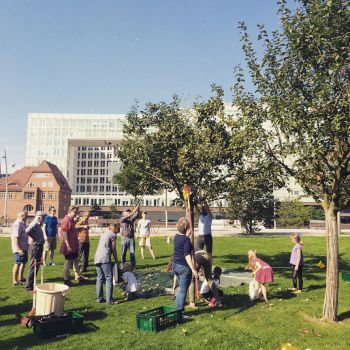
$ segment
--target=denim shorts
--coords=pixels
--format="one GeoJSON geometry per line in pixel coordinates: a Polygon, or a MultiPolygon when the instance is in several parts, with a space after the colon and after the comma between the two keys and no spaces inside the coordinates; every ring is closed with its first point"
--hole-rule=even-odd
{"type": "Polygon", "coordinates": [[[25,254],[21,255],[18,252],[14,253],[15,263],[18,264],[23,264],[27,263],[28,259],[28,252],[26,251],[22,252],[25,254]]]}

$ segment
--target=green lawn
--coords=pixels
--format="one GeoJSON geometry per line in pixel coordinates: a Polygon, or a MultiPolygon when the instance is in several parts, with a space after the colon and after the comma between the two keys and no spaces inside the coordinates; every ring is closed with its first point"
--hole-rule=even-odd
{"type": "MultiPolygon", "coordinates": [[[[270,304],[249,302],[247,286],[225,289],[225,309],[217,311],[210,310],[202,305],[189,321],[176,327],[154,334],[138,332],[135,325],[135,316],[137,312],[163,305],[172,305],[173,301],[167,295],[110,306],[95,303],[95,273],[92,265],[89,269],[89,284],[72,287],[65,305],[65,310],[77,310],[85,313],[86,321],[95,325],[97,330],[44,341],[36,338],[32,331],[18,324],[18,314],[26,314],[31,308],[31,296],[25,293],[22,287],[12,287],[11,272],[13,261],[9,239],[1,238],[0,243],[1,258],[0,303],[0,349],[170,349],[261,349],[268,350],[277,349],[280,343],[289,342],[303,349],[309,348],[313,350],[350,349],[350,285],[340,281],[339,315],[342,322],[335,324],[318,322],[321,316],[325,282],[325,271],[316,269],[305,271],[305,292],[296,296],[285,291],[291,284],[289,270],[275,270],[276,282],[270,286],[270,304]]],[[[246,252],[250,247],[262,252],[262,257],[273,266],[288,266],[289,256],[291,246],[288,238],[241,237],[215,238],[214,247],[214,257],[216,265],[235,268],[243,267],[246,263],[246,252]]],[[[137,253],[138,270],[165,268],[173,247],[166,244],[165,239],[158,238],[153,240],[155,252],[160,257],[156,260],[148,259],[142,261],[137,253]]],[[[307,266],[311,266],[320,260],[325,261],[325,239],[320,237],[306,237],[304,252],[307,266]]],[[[342,270],[350,271],[350,239],[345,237],[340,239],[340,265],[342,270]]],[[[45,272],[45,281],[61,281],[63,259],[59,257],[59,266],[47,268],[45,272]]],[[[97,238],[92,238],[92,257],[97,243],[97,238]]],[[[120,289],[116,289],[113,294],[117,299],[121,297],[120,289]]]]}

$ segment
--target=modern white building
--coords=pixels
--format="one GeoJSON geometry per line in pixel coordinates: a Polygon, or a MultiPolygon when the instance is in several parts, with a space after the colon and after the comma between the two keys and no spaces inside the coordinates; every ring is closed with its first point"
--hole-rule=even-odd
{"type": "MultiPolygon", "coordinates": [[[[112,184],[112,177],[120,168],[121,162],[115,155],[115,151],[122,139],[123,134],[122,129],[125,115],[117,114],[94,114],[30,113],[28,117],[26,165],[38,165],[43,160],[47,160],[57,165],[67,179],[73,191],[72,196],[72,203],[80,205],[94,205],[107,206],[111,205],[126,206],[131,205],[132,197],[121,191],[117,186],[112,184]]],[[[144,198],[145,205],[156,206],[165,206],[165,195],[151,196],[144,198]]],[[[173,198],[169,196],[168,205],[173,198]]]]}
{"type": "MultiPolygon", "coordinates": [[[[114,154],[123,137],[122,127],[126,116],[122,114],[81,114],[51,113],[29,113],[28,118],[26,157],[26,165],[38,166],[44,159],[58,166],[67,179],[72,189],[72,203],[79,205],[93,205],[108,206],[112,205],[123,206],[128,206],[132,204],[132,197],[121,191],[117,186],[112,183],[112,177],[120,168],[121,162],[114,154]]],[[[291,179],[289,189],[283,188],[274,192],[276,200],[282,200],[290,198],[300,198],[304,201],[314,201],[310,198],[305,198],[299,185],[291,179]]],[[[144,206],[164,206],[166,201],[168,206],[175,197],[175,194],[169,194],[166,199],[164,194],[157,196],[148,196],[144,198],[144,206]]],[[[227,105],[226,113],[235,116],[238,112],[235,107],[227,105]]]]}

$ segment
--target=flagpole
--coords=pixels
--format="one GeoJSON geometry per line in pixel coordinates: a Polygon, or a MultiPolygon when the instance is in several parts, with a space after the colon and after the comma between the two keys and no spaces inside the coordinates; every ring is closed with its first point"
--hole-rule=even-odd
{"type": "Polygon", "coordinates": [[[5,160],[5,193],[5,197],[4,214],[4,225],[7,226],[7,210],[8,192],[8,176],[7,159],[6,150],[5,148],[3,157],[5,160]]]}

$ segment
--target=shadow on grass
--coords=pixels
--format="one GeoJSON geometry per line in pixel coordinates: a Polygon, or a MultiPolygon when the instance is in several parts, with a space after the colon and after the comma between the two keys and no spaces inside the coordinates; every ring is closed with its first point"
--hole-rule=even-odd
{"type": "Polygon", "coordinates": [[[21,313],[29,313],[32,308],[32,300],[28,300],[24,302],[23,303],[10,305],[1,306],[0,309],[0,314],[3,315],[13,315],[19,318],[21,313]]]}
{"type": "Polygon", "coordinates": [[[345,311],[347,312],[344,312],[338,315],[338,321],[343,321],[350,318],[350,311],[345,311]]]}
{"type": "MultiPolygon", "coordinates": [[[[16,349],[21,348],[26,349],[37,346],[44,345],[46,346],[51,343],[54,343],[66,338],[67,335],[52,337],[54,338],[42,339],[40,338],[33,333],[32,329],[28,329],[28,334],[18,337],[12,338],[5,340],[0,340],[0,349],[16,349]]],[[[99,330],[98,327],[91,323],[87,323],[83,325],[83,328],[77,332],[72,332],[72,334],[89,333],[99,330]]]]}

